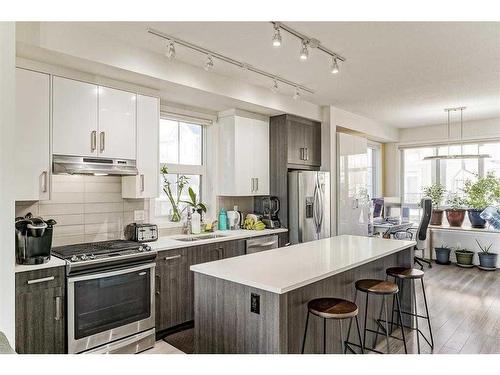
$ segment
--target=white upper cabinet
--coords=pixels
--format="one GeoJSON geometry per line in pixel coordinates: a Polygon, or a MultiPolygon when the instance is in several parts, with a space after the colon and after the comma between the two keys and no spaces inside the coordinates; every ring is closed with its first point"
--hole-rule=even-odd
{"type": "Polygon", "coordinates": [[[98,144],[99,156],[111,158],[136,159],[136,94],[120,90],[113,89],[105,87],[99,87],[99,122],[97,144],[98,144]]]}
{"type": "Polygon", "coordinates": [[[218,195],[225,196],[246,196],[269,195],[269,120],[232,115],[219,118],[219,151],[218,158],[219,180],[218,195]]]}
{"type": "Polygon", "coordinates": [[[159,192],[159,99],[147,96],[137,95],[137,167],[139,174],[138,176],[127,176],[122,178],[122,196],[125,198],[154,198],[158,196],[159,192]]]}
{"type": "Polygon", "coordinates": [[[53,77],[53,127],[52,138],[53,142],[52,149],[52,154],[79,156],[97,156],[98,154],[98,86],[87,83],[59,77],[53,77]]]}
{"type": "Polygon", "coordinates": [[[15,184],[15,200],[49,200],[50,180],[49,120],[50,116],[50,75],[17,68],[16,73],[16,117],[15,136],[18,141],[16,145],[13,160],[15,164],[15,172],[14,176],[15,184]]]}

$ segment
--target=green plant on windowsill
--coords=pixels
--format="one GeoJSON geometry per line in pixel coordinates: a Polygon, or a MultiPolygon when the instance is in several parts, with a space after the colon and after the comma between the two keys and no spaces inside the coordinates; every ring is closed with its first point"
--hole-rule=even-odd
{"type": "Polygon", "coordinates": [[[201,218],[202,214],[207,212],[207,208],[205,204],[200,201],[197,200],[197,196],[193,189],[190,187],[188,188],[188,192],[190,199],[190,201],[180,201],[184,203],[185,203],[190,207],[191,207],[195,210],[200,214],[201,218]]]}
{"type": "Polygon", "coordinates": [[[183,175],[179,176],[175,183],[168,181],[167,176],[169,174],[166,166],[162,166],[160,169],[163,179],[163,189],[172,207],[172,214],[170,220],[173,222],[179,222],[181,219],[182,210],[179,209],[180,198],[184,189],[188,183],[189,178],[183,175]],[[177,193],[175,197],[172,191],[173,185],[177,187],[177,193]]]}
{"type": "Polygon", "coordinates": [[[466,200],[468,207],[472,209],[483,210],[488,206],[498,204],[500,201],[500,179],[495,176],[494,172],[488,172],[486,176],[478,179],[477,181],[473,182],[469,179],[465,181],[463,190],[466,195],[466,200]]]}
{"type": "Polygon", "coordinates": [[[433,209],[438,210],[440,209],[440,206],[444,198],[445,193],[446,191],[444,186],[438,183],[435,183],[431,185],[423,188],[423,194],[427,197],[431,198],[432,202],[433,209]]]}

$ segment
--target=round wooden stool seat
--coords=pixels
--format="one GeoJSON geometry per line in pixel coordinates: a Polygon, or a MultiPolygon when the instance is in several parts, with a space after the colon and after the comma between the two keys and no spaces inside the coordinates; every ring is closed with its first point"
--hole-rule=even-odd
{"type": "Polygon", "coordinates": [[[412,268],[398,267],[391,267],[386,270],[386,274],[389,276],[395,277],[401,279],[418,279],[423,278],[424,274],[425,273],[421,270],[412,268]]]}
{"type": "Polygon", "coordinates": [[[395,283],[389,281],[373,279],[362,279],[355,282],[355,288],[360,291],[367,293],[371,293],[381,295],[390,295],[398,293],[399,289],[395,283]]]}
{"type": "Polygon", "coordinates": [[[351,318],[357,316],[358,312],[358,308],[356,304],[352,302],[343,299],[333,298],[318,298],[308,302],[308,308],[309,312],[317,316],[328,319],[338,319],[351,318]]]}

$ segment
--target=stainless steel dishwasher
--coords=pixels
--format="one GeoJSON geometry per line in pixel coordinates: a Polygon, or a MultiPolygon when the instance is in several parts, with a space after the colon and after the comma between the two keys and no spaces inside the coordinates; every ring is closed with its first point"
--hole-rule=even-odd
{"type": "Polygon", "coordinates": [[[269,235],[256,238],[246,240],[246,254],[249,254],[267,250],[274,249],[279,247],[278,240],[278,235],[269,235]]]}

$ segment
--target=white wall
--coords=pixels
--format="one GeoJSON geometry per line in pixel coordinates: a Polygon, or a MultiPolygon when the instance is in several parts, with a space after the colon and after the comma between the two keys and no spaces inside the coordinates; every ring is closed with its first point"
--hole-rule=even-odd
{"type": "Polygon", "coordinates": [[[11,167],[15,141],[14,128],[15,114],[14,110],[15,106],[15,24],[11,22],[0,22],[0,214],[0,330],[4,332],[11,343],[14,347],[15,329],[15,303],[14,292],[15,288],[14,267],[15,263],[14,238],[14,204],[13,193],[11,189],[11,179],[13,172],[11,167]]]}

